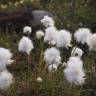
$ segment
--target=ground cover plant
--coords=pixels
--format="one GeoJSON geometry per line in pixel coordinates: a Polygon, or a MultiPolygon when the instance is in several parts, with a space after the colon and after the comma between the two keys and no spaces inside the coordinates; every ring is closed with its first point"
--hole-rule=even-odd
{"type": "MultiPolygon", "coordinates": [[[[96,52],[95,54],[96,48],[96,33],[92,32],[96,29],[91,25],[94,25],[95,20],[91,20],[88,16],[87,20],[86,19],[83,15],[78,13],[81,18],[83,18],[82,20],[86,21],[82,25],[79,21],[71,20],[70,22],[70,17],[71,15],[68,15],[67,11],[67,1],[58,0],[54,1],[55,0],[49,0],[47,3],[42,0],[40,1],[42,2],[37,1],[35,1],[39,3],[33,3],[39,5],[40,3],[39,7],[43,8],[50,11],[50,12],[54,9],[55,9],[53,13],[55,12],[61,14],[57,17],[56,21],[55,19],[48,16],[44,16],[44,18],[42,18],[41,23],[44,27],[44,29],[43,30],[39,29],[38,30],[34,32],[32,27],[28,25],[23,28],[21,33],[16,34],[15,29],[10,35],[10,30],[4,34],[1,34],[0,41],[0,95],[3,96],[95,96],[96,94],[96,61],[96,52]],[[61,6],[59,4],[63,3],[65,5],[66,12],[60,11],[56,12],[56,7],[55,8],[53,7],[57,5],[54,5],[58,3],[61,11],[61,6]],[[66,20],[62,16],[66,16],[67,14],[69,17],[69,22],[67,25],[67,18],[66,21],[59,21],[61,20],[66,20]],[[43,5],[46,4],[46,6],[43,5]],[[79,22],[80,26],[78,24],[79,22]]],[[[82,8],[77,10],[82,11],[77,11],[83,13],[82,8]]],[[[72,19],[75,19],[74,15],[72,19]]],[[[76,0],[75,3],[77,2],[76,0]]],[[[93,16],[95,19],[94,15],[93,16]]]]}

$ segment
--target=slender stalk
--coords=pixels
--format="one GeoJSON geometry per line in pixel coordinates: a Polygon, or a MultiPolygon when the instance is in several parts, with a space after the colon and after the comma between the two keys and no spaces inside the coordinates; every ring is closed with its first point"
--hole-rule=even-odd
{"type": "Polygon", "coordinates": [[[54,79],[53,76],[53,70],[54,72],[53,66],[53,62],[52,65],[52,92],[51,96],[55,95],[54,94],[54,90],[53,79],[54,79]]]}
{"type": "Polygon", "coordinates": [[[54,72],[53,66],[53,62],[52,65],[52,81],[53,79],[53,70],[54,72]]]}
{"type": "Polygon", "coordinates": [[[6,30],[6,37],[8,34],[8,27],[7,25],[5,32],[6,30]]]}
{"type": "Polygon", "coordinates": [[[75,47],[72,54],[71,53],[71,57],[74,53],[76,49],[76,47],[75,47]]]}
{"type": "Polygon", "coordinates": [[[71,84],[71,96],[73,96],[73,84],[71,84]]]}
{"type": "Polygon", "coordinates": [[[30,33],[28,31],[28,36],[30,39],[30,33]]]}
{"type": "Polygon", "coordinates": [[[42,60],[42,56],[43,48],[41,38],[40,40],[40,51],[41,49],[40,53],[40,57],[39,62],[41,68],[42,60]]]}
{"type": "Polygon", "coordinates": [[[41,67],[41,66],[43,62],[43,49],[44,45],[41,39],[40,40],[40,59],[39,59],[40,71],[42,70],[41,67]]]}
{"type": "Polygon", "coordinates": [[[27,60],[28,64],[29,66],[30,61],[29,63],[30,59],[30,53],[28,56],[28,62],[27,60]]]}
{"type": "Polygon", "coordinates": [[[14,62],[15,66],[17,62],[16,63],[16,59],[14,62]]]}
{"type": "Polygon", "coordinates": [[[28,63],[27,67],[28,65],[28,82],[29,94],[28,95],[30,96],[30,79],[29,81],[30,75],[30,54],[28,54],[27,63],[28,63]]]}
{"type": "Polygon", "coordinates": [[[78,96],[80,96],[82,88],[82,85],[81,85],[78,96]]]}
{"type": "Polygon", "coordinates": [[[52,87],[52,92],[51,96],[54,96],[54,84],[52,87]]]}

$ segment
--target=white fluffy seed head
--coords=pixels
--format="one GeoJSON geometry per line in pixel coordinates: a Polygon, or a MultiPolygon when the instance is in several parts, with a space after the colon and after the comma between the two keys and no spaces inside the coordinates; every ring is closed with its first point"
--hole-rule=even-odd
{"type": "Polygon", "coordinates": [[[70,32],[65,30],[60,30],[57,37],[56,42],[57,40],[56,46],[59,47],[63,47],[67,48],[73,46],[71,44],[72,36],[70,32]]]}
{"type": "Polygon", "coordinates": [[[67,65],[66,61],[65,63],[64,61],[62,65],[64,66],[62,67],[64,67],[68,66],[67,65]]]}
{"type": "Polygon", "coordinates": [[[81,57],[83,54],[84,53],[83,50],[77,47],[74,47],[71,52],[71,56],[74,56],[81,57]]]}
{"type": "Polygon", "coordinates": [[[51,72],[55,72],[56,71],[58,66],[55,64],[50,64],[48,67],[48,71],[51,72]]]}
{"type": "Polygon", "coordinates": [[[58,66],[61,62],[61,60],[60,51],[54,47],[50,48],[48,48],[44,53],[44,59],[48,65],[52,64],[56,64],[58,66]]]}
{"type": "Polygon", "coordinates": [[[79,59],[81,58],[75,57],[70,57],[68,63],[67,61],[67,65],[64,71],[65,76],[68,82],[72,84],[73,83],[76,85],[82,85],[84,83],[85,79],[84,77],[85,75],[83,68],[83,62],[79,59]]]}
{"type": "Polygon", "coordinates": [[[37,39],[41,39],[44,35],[44,32],[41,30],[40,30],[36,32],[36,37],[37,39]]]}
{"type": "Polygon", "coordinates": [[[48,44],[55,45],[56,44],[56,40],[58,33],[57,29],[54,27],[49,27],[45,29],[45,31],[44,42],[47,42],[48,44]]]}
{"type": "Polygon", "coordinates": [[[0,73],[0,89],[3,90],[7,90],[14,81],[13,82],[13,77],[11,73],[10,73],[6,70],[0,73]]]}
{"type": "Polygon", "coordinates": [[[73,67],[73,64],[76,68],[77,66],[77,69],[83,68],[83,62],[80,58],[76,57],[72,57],[74,56],[70,57],[68,61],[67,60],[67,64],[70,68],[72,64],[73,67]]]}
{"type": "Polygon", "coordinates": [[[44,17],[45,18],[41,19],[41,23],[46,27],[50,27],[54,26],[54,22],[53,18],[52,18],[48,16],[44,16],[44,17]]]}
{"type": "Polygon", "coordinates": [[[82,44],[85,44],[87,40],[87,38],[91,36],[92,34],[90,29],[86,28],[79,28],[74,34],[74,39],[75,37],[76,41],[82,44]]]}
{"type": "Polygon", "coordinates": [[[96,33],[87,38],[87,44],[89,47],[90,52],[91,50],[96,51],[96,33]]]}
{"type": "Polygon", "coordinates": [[[29,26],[25,26],[23,29],[23,33],[29,34],[32,33],[32,28],[29,26]]]}
{"type": "Polygon", "coordinates": [[[42,82],[43,81],[41,77],[37,77],[37,82],[42,82]]]}
{"type": "Polygon", "coordinates": [[[9,63],[9,59],[10,61],[12,57],[12,54],[9,49],[7,49],[0,47],[0,71],[1,71],[5,70],[7,65],[9,63]]]}
{"type": "Polygon", "coordinates": [[[20,41],[18,45],[18,49],[20,52],[24,52],[28,54],[28,56],[33,48],[34,50],[33,42],[27,37],[23,36],[20,41]]]}
{"type": "Polygon", "coordinates": [[[15,60],[10,60],[12,59],[8,60],[8,65],[9,65],[15,62],[15,60]]]}

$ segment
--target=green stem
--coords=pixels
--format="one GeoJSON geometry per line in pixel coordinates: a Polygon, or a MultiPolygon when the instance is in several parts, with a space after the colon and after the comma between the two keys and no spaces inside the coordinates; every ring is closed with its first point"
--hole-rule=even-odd
{"type": "Polygon", "coordinates": [[[30,75],[30,53],[28,56],[28,61],[27,59],[28,65],[28,82],[29,94],[28,95],[30,96],[30,79],[29,81],[30,75]]]}

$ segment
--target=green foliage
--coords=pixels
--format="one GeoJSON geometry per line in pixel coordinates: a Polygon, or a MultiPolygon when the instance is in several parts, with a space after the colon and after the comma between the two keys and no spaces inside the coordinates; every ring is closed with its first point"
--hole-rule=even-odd
{"type": "MultiPolygon", "coordinates": [[[[21,55],[18,53],[16,53],[17,51],[18,42],[20,38],[20,36],[18,35],[14,38],[14,33],[12,34],[7,34],[1,37],[0,38],[0,46],[5,47],[11,49],[15,56],[13,56],[13,60],[14,58],[18,61],[16,61],[16,65],[12,65],[8,67],[8,68],[15,78],[15,83],[6,91],[7,96],[96,96],[96,80],[94,75],[96,72],[94,73],[93,66],[96,66],[95,63],[96,55],[93,53],[89,53],[85,54],[83,59],[84,63],[84,67],[87,75],[86,78],[87,78],[86,83],[84,86],[80,87],[74,86],[72,87],[65,79],[63,74],[63,70],[62,66],[59,67],[57,71],[53,74],[50,74],[47,69],[45,65],[46,65],[44,61],[42,59],[43,55],[42,55],[44,50],[41,51],[41,49],[36,50],[36,52],[32,52],[30,58],[30,67],[28,71],[27,60],[26,61],[27,55],[25,54],[21,55]],[[37,82],[36,80],[38,76],[41,76],[43,80],[43,82],[37,82]],[[14,44],[14,40],[13,39],[16,39],[16,41],[14,44]]],[[[38,8],[42,9],[47,10],[55,15],[57,19],[56,20],[56,26],[59,28],[65,28],[71,30],[71,32],[73,32],[79,27],[86,27],[91,28],[95,33],[96,29],[96,5],[95,7],[96,1],[94,0],[36,0],[31,4],[38,8]]],[[[10,6],[9,6],[7,10],[13,10],[11,11],[17,10],[17,7],[14,7],[14,5],[10,6]]],[[[0,3],[1,4],[7,4],[9,0],[1,0],[0,3]]],[[[29,0],[25,0],[24,6],[29,5],[30,5],[30,1],[29,0]]],[[[38,45],[41,46],[40,48],[42,48],[42,45],[41,47],[42,44],[38,45]]],[[[64,58],[67,56],[63,56],[64,58]]],[[[17,0],[13,0],[15,1],[17,1],[17,0]]]]}
{"type": "Polygon", "coordinates": [[[0,8],[1,10],[11,11],[15,12],[13,11],[18,10],[21,8],[25,8],[27,6],[31,5],[31,6],[36,8],[41,9],[47,10],[55,15],[57,19],[55,20],[57,20],[56,24],[60,29],[60,27],[62,28],[66,28],[72,31],[74,31],[79,27],[87,27],[91,28],[94,33],[96,30],[96,14],[95,9],[96,11],[96,5],[95,7],[96,1],[94,0],[2,0],[0,2],[1,8],[0,8]],[[2,4],[6,4],[3,6],[2,5],[2,4]],[[24,2],[22,3],[21,1],[22,1],[24,2]],[[2,7],[4,8],[2,10],[2,7]],[[7,8],[6,6],[7,4],[7,8]]]}
{"type": "Polygon", "coordinates": [[[79,27],[87,27],[91,28],[95,33],[96,29],[96,11],[95,13],[96,5],[95,7],[96,1],[94,0],[49,0],[49,3],[48,0],[47,1],[45,0],[39,0],[42,1],[41,4],[43,8],[51,12],[56,15],[57,19],[57,23],[56,23],[59,28],[61,27],[62,28],[66,28],[73,31],[75,30],[79,27]]]}
{"type": "MultiPolygon", "coordinates": [[[[95,94],[94,91],[96,87],[94,87],[96,82],[94,76],[95,75],[94,70],[92,66],[95,66],[95,58],[96,54],[88,52],[88,53],[83,56],[84,66],[84,67],[86,74],[86,82],[84,86],[71,86],[66,80],[64,76],[63,71],[64,67],[60,66],[59,67],[57,71],[53,73],[49,73],[47,69],[46,65],[43,59],[43,53],[45,49],[43,45],[44,44],[42,40],[39,46],[36,50],[36,52],[32,51],[30,55],[30,59],[29,64],[28,66],[27,58],[27,54],[22,53],[18,53],[17,51],[18,41],[19,41],[21,37],[18,35],[15,36],[16,42],[14,42],[13,36],[14,38],[14,33],[12,34],[6,34],[0,38],[0,43],[2,47],[9,48],[14,54],[13,59],[17,60],[16,61],[16,64],[11,65],[8,67],[9,71],[13,74],[15,78],[15,82],[14,83],[6,92],[4,96],[40,96],[91,96],[92,92],[95,94]],[[40,76],[42,78],[43,82],[37,82],[37,77],[39,77],[40,76]]],[[[63,57],[65,58],[67,54],[65,55],[64,53],[63,57]]],[[[33,39],[32,37],[31,39],[33,39]]],[[[94,94],[93,96],[95,96],[94,94]]]]}

